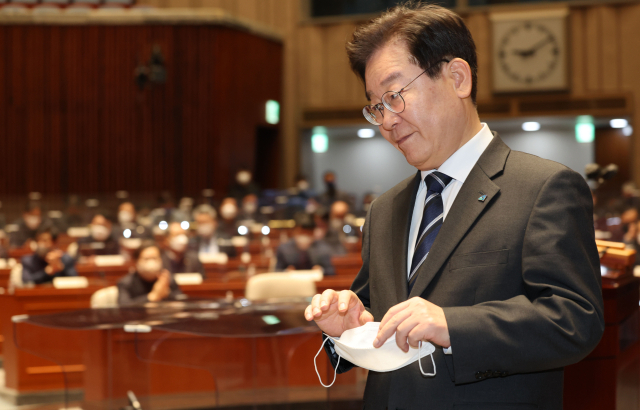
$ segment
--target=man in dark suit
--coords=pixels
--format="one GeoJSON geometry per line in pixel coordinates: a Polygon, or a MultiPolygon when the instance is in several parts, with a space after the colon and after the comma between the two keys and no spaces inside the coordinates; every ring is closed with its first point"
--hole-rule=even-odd
{"type": "Polygon", "coordinates": [[[220,253],[226,253],[228,257],[236,257],[236,250],[231,241],[231,236],[225,232],[218,229],[217,213],[213,207],[207,204],[202,204],[195,208],[193,213],[196,226],[196,236],[190,240],[190,248],[194,249],[199,254],[205,254],[214,255],[220,253]]]}
{"type": "Polygon", "coordinates": [[[296,224],[293,233],[293,238],[287,242],[280,245],[277,250],[276,271],[293,270],[305,270],[322,268],[325,275],[335,275],[335,270],[331,261],[332,251],[329,245],[323,240],[314,238],[315,222],[313,216],[302,212],[294,216],[296,224]]]}
{"type": "Polygon", "coordinates": [[[171,222],[168,227],[166,236],[163,244],[164,250],[162,257],[163,266],[172,274],[185,273],[199,273],[204,276],[205,274],[204,268],[198,257],[198,252],[194,249],[189,247],[189,240],[186,232],[179,222],[171,222]]]}
{"type": "Polygon", "coordinates": [[[75,261],[68,255],[55,247],[58,234],[56,229],[50,225],[43,225],[38,230],[36,234],[36,239],[37,247],[34,254],[25,256],[21,259],[22,269],[22,277],[23,283],[32,283],[39,284],[51,282],[54,277],[73,276],[78,276],[75,267],[75,261]]]}
{"type": "MultiPolygon", "coordinates": [[[[425,340],[438,346],[433,355],[437,371],[434,377],[422,376],[417,362],[390,372],[369,372],[364,400],[366,409],[473,409],[477,410],[562,409],[563,367],[581,360],[598,344],[604,328],[599,263],[592,222],[593,207],[588,187],[582,177],[562,165],[511,150],[479,120],[475,103],[477,62],[474,43],[460,16],[439,6],[426,5],[415,8],[399,7],[357,30],[347,47],[352,68],[365,80],[367,94],[373,105],[363,109],[366,119],[379,126],[381,134],[419,171],[372,202],[363,231],[363,265],[349,292],[328,290],[314,298],[304,314],[330,336],[341,336],[342,331],[380,320],[380,329],[372,345],[377,348],[394,335],[398,347],[405,351],[425,340]]],[[[338,357],[329,342],[325,347],[335,367],[338,357]]],[[[353,365],[341,359],[338,372],[347,371],[353,365]]],[[[423,364],[427,373],[435,371],[428,359],[423,364]]]]}

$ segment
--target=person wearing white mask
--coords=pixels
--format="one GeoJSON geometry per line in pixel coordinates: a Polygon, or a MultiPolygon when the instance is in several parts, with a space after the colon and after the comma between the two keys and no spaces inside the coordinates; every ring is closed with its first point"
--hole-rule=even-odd
{"type": "Polygon", "coordinates": [[[124,238],[127,239],[129,238],[152,239],[152,230],[144,227],[137,222],[137,213],[134,204],[130,202],[124,202],[118,206],[118,224],[114,229],[117,233],[117,237],[120,239],[124,238]]]}
{"type": "Polygon", "coordinates": [[[231,236],[237,236],[237,220],[239,211],[238,210],[238,203],[236,199],[231,197],[226,197],[222,202],[219,208],[221,219],[219,229],[227,234],[231,236]]]}
{"type": "Polygon", "coordinates": [[[120,247],[118,242],[113,236],[113,226],[111,221],[101,214],[97,214],[93,218],[89,227],[90,229],[90,237],[81,238],[77,241],[79,249],[79,253],[84,256],[105,255],[115,255],[120,254],[120,247]]]}
{"type": "Polygon", "coordinates": [[[280,245],[277,250],[276,271],[293,270],[307,270],[312,269],[323,270],[325,275],[335,275],[335,270],[331,262],[331,248],[322,240],[318,240],[314,238],[314,230],[316,227],[313,216],[300,212],[294,216],[296,226],[293,231],[293,238],[287,242],[280,245]]]}
{"type": "Polygon", "coordinates": [[[119,306],[127,306],[138,305],[150,302],[157,302],[165,300],[174,300],[183,295],[179,287],[170,272],[163,266],[160,249],[155,245],[148,245],[142,247],[134,252],[134,256],[136,271],[125,276],[118,281],[118,302],[119,306]]]}
{"type": "Polygon", "coordinates": [[[236,256],[236,252],[235,247],[230,244],[231,236],[222,231],[218,231],[217,226],[217,215],[215,209],[211,206],[207,204],[197,206],[193,213],[197,235],[192,240],[192,247],[197,250],[199,254],[203,254],[214,255],[223,252],[232,257],[236,256]]]}
{"type": "Polygon", "coordinates": [[[13,248],[28,247],[32,241],[35,241],[35,235],[39,228],[43,223],[42,211],[40,206],[37,202],[29,201],[26,206],[23,212],[22,217],[17,223],[19,229],[10,235],[10,246],[13,248]]]}
{"type": "Polygon", "coordinates": [[[164,251],[162,257],[163,264],[167,270],[173,274],[182,273],[199,273],[205,275],[204,269],[200,261],[196,250],[189,246],[189,239],[186,230],[182,228],[180,222],[171,222],[168,227],[163,245],[164,251]]]}

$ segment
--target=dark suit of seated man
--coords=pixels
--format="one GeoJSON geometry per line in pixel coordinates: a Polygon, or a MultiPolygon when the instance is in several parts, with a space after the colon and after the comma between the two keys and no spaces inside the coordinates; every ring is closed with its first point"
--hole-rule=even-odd
{"type": "Polygon", "coordinates": [[[70,256],[55,248],[58,233],[52,226],[42,226],[36,234],[37,248],[36,252],[31,255],[24,256],[21,261],[22,267],[22,277],[23,283],[31,283],[40,284],[52,281],[54,277],[71,276],[77,276],[74,265],[74,260],[70,256]]]}
{"type": "Polygon", "coordinates": [[[36,234],[41,226],[50,226],[50,221],[42,219],[42,211],[40,205],[36,202],[30,201],[25,208],[21,219],[17,223],[17,230],[10,234],[10,244],[11,248],[19,248],[29,245],[31,241],[35,241],[36,234]]]}
{"type": "Polygon", "coordinates": [[[156,302],[164,300],[172,300],[179,299],[183,294],[170,272],[165,269],[162,264],[160,249],[154,245],[144,246],[134,252],[134,258],[136,265],[136,271],[125,276],[118,281],[118,302],[119,306],[130,306],[143,304],[149,302],[156,302]]]}
{"type": "Polygon", "coordinates": [[[167,235],[164,242],[164,251],[162,255],[162,260],[165,267],[171,274],[182,273],[199,273],[205,276],[204,268],[198,257],[197,251],[189,247],[189,240],[184,229],[181,226],[179,222],[171,222],[167,230],[167,235]]]}
{"type": "Polygon", "coordinates": [[[304,213],[299,213],[295,215],[296,226],[293,232],[294,238],[287,242],[280,245],[277,250],[277,256],[276,271],[282,271],[286,269],[305,270],[322,268],[325,275],[334,275],[335,271],[331,261],[332,250],[323,240],[314,240],[313,234],[315,227],[315,223],[312,216],[304,213]]]}
{"type": "Polygon", "coordinates": [[[116,255],[120,254],[120,246],[116,238],[114,238],[112,222],[102,215],[98,214],[93,217],[90,227],[91,236],[85,238],[81,238],[77,241],[79,249],[79,254],[84,256],[105,255],[116,255]]]}

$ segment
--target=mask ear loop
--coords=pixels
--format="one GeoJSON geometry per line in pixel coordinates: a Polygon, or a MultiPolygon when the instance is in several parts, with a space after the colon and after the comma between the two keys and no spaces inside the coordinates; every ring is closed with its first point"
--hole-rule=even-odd
{"type": "Polygon", "coordinates": [[[330,338],[328,336],[323,342],[319,350],[315,356],[314,359],[314,367],[320,383],[323,387],[328,388],[332,386],[335,383],[337,375],[337,369],[339,365],[341,357],[342,356],[338,355],[338,360],[334,370],[334,378],[330,385],[325,385],[322,381],[318,370],[316,360],[318,356],[323,349],[325,344],[330,338]]]}
{"type": "Polygon", "coordinates": [[[436,374],[436,367],[435,362],[433,358],[433,354],[430,354],[433,366],[433,373],[425,373],[422,367],[421,361],[422,357],[421,351],[422,345],[422,341],[420,341],[419,344],[419,364],[420,370],[423,376],[435,376],[436,374]]]}

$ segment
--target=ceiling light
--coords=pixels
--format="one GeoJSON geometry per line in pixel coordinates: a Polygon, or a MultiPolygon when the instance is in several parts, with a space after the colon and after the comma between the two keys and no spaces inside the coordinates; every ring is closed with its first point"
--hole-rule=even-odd
{"type": "Polygon", "coordinates": [[[627,126],[628,126],[628,121],[625,119],[613,119],[611,120],[610,121],[610,126],[613,128],[623,128],[627,126]]]}
{"type": "Polygon", "coordinates": [[[538,122],[524,122],[522,125],[522,129],[525,131],[538,131],[540,128],[540,123],[538,122]]]}
{"type": "Polygon", "coordinates": [[[372,129],[367,128],[365,129],[359,129],[357,133],[358,137],[363,138],[370,138],[374,137],[375,133],[376,132],[372,129]]]}

